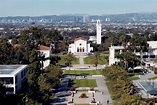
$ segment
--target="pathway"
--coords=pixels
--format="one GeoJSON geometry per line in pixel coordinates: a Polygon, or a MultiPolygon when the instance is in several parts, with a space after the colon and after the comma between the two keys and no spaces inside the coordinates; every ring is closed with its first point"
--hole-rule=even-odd
{"type": "Polygon", "coordinates": [[[95,93],[95,99],[100,102],[103,104],[101,105],[107,105],[107,102],[108,99],[110,103],[111,104],[108,104],[109,105],[113,105],[113,100],[112,102],[111,96],[106,85],[106,83],[104,79],[104,76],[87,76],[87,79],[96,79],[97,84],[98,88],[98,92],[95,93]]]}
{"type": "Polygon", "coordinates": [[[110,105],[112,105],[113,102],[112,101],[111,96],[107,88],[106,83],[104,79],[104,77],[95,77],[96,79],[97,84],[99,92],[98,91],[95,95],[97,101],[98,100],[102,103],[104,103],[101,105],[107,105],[107,100],[111,101],[110,102],[110,105]]]}
{"type": "Polygon", "coordinates": [[[79,56],[79,58],[80,66],[84,66],[84,56],[79,56]]]}
{"type": "MultiPolygon", "coordinates": [[[[96,92],[94,96],[96,101],[97,102],[103,103],[101,104],[103,105],[112,105],[113,102],[112,101],[111,96],[107,88],[106,83],[104,79],[104,76],[87,76],[86,79],[96,79],[97,84],[98,88],[98,92],[96,92]],[[107,101],[108,99],[110,104],[107,104],[107,101]]],[[[67,80],[70,79],[78,79],[83,77],[74,77],[68,76],[62,79],[62,84],[59,90],[60,91],[56,93],[55,102],[51,104],[54,105],[66,105],[67,102],[71,100],[68,100],[72,98],[70,93],[66,92],[67,88],[67,80]]],[[[71,70],[92,70],[96,68],[92,66],[93,65],[88,65],[84,64],[84,58],[85,56],[81,54],[76,56],[80,57],[79,58],[80,64],[78,65],[73,65],[73,67],[71,67],[71,70]]],[[[99,69],[104,69],[105,66],[103,65],[98,65],[97,69],[98,68],[99,69]]],[[[79,103],[80,103],[79,100],[76,99],[78,98],[74,99],[74,102],[79,103]]],[[[61,68],[67,70],[69,69],[67,68],[61,68]]]]}

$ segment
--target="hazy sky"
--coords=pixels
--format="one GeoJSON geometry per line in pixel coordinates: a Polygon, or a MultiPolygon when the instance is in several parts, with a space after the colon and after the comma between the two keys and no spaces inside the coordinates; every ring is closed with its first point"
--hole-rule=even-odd
{"type": "Polygon", "coordinates": [[[3,16],[32,16],[51,15],[70,14],[93,14],[97,15],[106,14],[115,14],[126,13],[145,12],[157,12],[157,0],[0,0],[0,17],[3,16]]]}

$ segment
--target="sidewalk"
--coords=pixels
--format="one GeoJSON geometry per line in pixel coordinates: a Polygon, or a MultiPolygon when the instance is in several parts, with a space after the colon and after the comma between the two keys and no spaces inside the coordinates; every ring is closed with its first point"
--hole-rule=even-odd
{"type": "Polygon", "coordinates": [[[94,77],[96,80],[98,88],[98,92],[95,93],[95,97],[97,101],[98,100],[101,104],[102,102],[102,105],[107,105],[107,101],[108,99],[110,104],[108,105],[113,105],[113,103],[111,97],[111,96],[106,85],[106,83],[104,79],[104,77],[97,76],[99,77],[94,77]]]}

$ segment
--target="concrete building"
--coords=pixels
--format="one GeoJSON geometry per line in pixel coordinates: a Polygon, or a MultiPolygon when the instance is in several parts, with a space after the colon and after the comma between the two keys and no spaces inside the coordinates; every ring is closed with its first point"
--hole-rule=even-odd
{"type": "Polygon", "coordinates": [[[149,53],[153,55],[157,56],[157,41],[147,41],[147,42],[149,45],[149,53]]]}
{"type": "Polygon", "coordinates": [[[5,87],[6,85],[7,90],[7,94],[15,94],[20,91],[21,87],[22,87],[22,83],[26,80],[27,66],[28,65],[0,65],[0,80],[4,85],[5,87]]]}
{"type": "Polygon", "coordinates": [[[100,20],[97,20],[96,27],[96,36],[97,42],[96,40],[97,44],[101,44],[101,25],[100,20]]]}
{"type": "MultiPolygon", "coordinates": [[[[44,58],[50,58],[51,54],[51,48],[43,45],[39,45],[37,49],[39,51],[46,57],[44,58]]],[[[50,59],[48,59],[44,61],[43,64],[43,68],[47,67],[50,63],[50,59]]],[[[41,61],[41,63],[42,63],[42,62],[41,61]]]]}
{"type": "MultiPolygon", "coordinates": [[[[147,61],[151,61],[154,60],[154,59],[157,55],[157,41],[147,41],[148,45],[149,43],[148,52],[145,52],[141,55],[144,57],[146,57],[142,59],[147,62],[147,61]]],[[[115,51],[117,50],[121,51],[125,48],[122,46],[113,46],[109,47],[109,65],[115,64],[114,63],[119,61],[119,59],[115,58],[115,51]]],[[[140,52],[136,52],[134,53],[138,56],[141,56],[140,52]]]]}
{"type": "Polygon", "coordinates": [[[120,51],[124,49],[124,47],[122,46],[112,46],[110,47],[109,48],[109,66],[110,66],[116,62],[119,62],[119,59],[115,58],[115,52],[116,50],[120,50],[120,51]]]}
{"type": "Polygon", "coordinates": [[[75,53],[73,54],[78,53],[91,53],[89,52],[93,51],[93,47],[90,47],[90,44],[87,43],[87,39],[80,37],[78,39],[77,37],[74,41],[74,43],[70,44],[68,50],[68,52],[75,53]]]}

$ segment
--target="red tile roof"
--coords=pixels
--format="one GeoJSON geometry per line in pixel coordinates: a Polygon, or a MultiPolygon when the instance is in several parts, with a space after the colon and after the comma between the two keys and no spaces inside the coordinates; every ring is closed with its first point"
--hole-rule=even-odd
{"type": "Polygon", "coordinates": [[[75,38],[75,41],[80,40],[87,40],[87,39],[80,37],[79,38],[75,38]]]}
{"type": "Polygon", "coordinates": [[[43,45],[39,45],[37,49],[40,50],[51,50],[50,47],[45,46],[43,45]]]}

